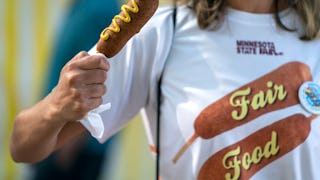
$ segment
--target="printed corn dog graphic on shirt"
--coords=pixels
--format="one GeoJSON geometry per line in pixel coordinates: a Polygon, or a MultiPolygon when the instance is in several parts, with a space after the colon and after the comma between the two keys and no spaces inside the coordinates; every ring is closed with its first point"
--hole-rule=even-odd
{"type": "Polygon", "coordinates": [[[245,180],[249,178],[261,169],[272,162],[286,154],[304,142],[311,130],[310,126],[311,122],[317,116],[315,115],[306,118],[303,114],[294,114],[259,130],[239,142],[228,147],[216,153],[209,158],[202,167],[198,175],[198,180],[219,179],[236,180],[241,179],[245,180]]]}
{"type": "Polygon", "coordinates": [[[221,98],[221,99],[205,108],[196,119],[194,124],[195,134],[190,138],[173,159],[173,162],[176,163],[180,157],[196,138],[200,137],[204,139],[210,139],[224,132],[249,122],[266,113],[294,105],[299,103],[299,101],[297,93],[300,86],[303,82],[311,80],[311,75],[309,69],[305,64],[298,62],[292,62],[284,65],[252,82],[245,85],[221,98]]]}
{"type": "MultiPolygon", "coordinates": [[[[203,139],[211,139],[222,133],[247,123],[266,113],[282,109],[299,103],[298,90],[301,84],[312,79],[310,71],[307,65],[299,62],[291,62],[281,66],[273,71],[237,89],[205,108],[197,117],[194,124],[195,133],[177,153],[173,159],[173,163],[178,163],[179,159],[193,142],[200,137],[203,139]]],[[[206,161],[199,174],[199,179],[238,179],[234,172],[230,172],[231,167],[224,167],[222,162],[225,155],[224,153],[237,153],[237,146],[241,147],[240,142],[228,148],[234,148],[235,152],[224,151],[219,155],[214,155],[206,161]],[[220,170],[222,174],[213,177],[213,173],[220,170]],[[210,173],[207,171],[213,171],[210,173]],[[223,169],[226,171],[221,171],[223,169]]],[[[251,154],[255,147],[259,147],[264,148],[263,144],[269,144],[270,148],[274,146],[274,154],[279,153],[276,152],[278,147],[275,142],[279,137],[283,138],[284,136],[277,134],[280,125],[276,125],[266,128],[259,133],[250,136],[249,140],[244,140],[247,148],[254,148],[249,150],[251,154]],[[261,140],[256,144],[251,142],[252,139],[261,140]]],[[[303,120],[308,118],[296,115],[285,119],[283,125],[294,126],[299,119],[303,120]]],[[[304,140],[308,134],[307,132],[297,143],[289,147],[281,152],[281,156],[292,150],[304,140]]],[[[266,165],[262,163],[257,169],[250,166],[251,175],[266,165]]],[[[271,152],[266,156],[269,158],[271,152]]],[[[242,177],[248,177],[248,174],[242,177]]],[[[242,150],[239,154],[243,153],[242,150]]]]}

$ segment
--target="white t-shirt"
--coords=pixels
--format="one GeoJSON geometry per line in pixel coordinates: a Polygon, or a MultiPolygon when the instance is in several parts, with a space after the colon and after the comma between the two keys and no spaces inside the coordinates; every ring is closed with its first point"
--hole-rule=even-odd
{"type": "MultiPolygon", "coordinates": [[[[160,175],[163,180],[190,179],[279,179],[320,179],[320,118],[313,116],[300,105],[298,98],[298,89],[305,80],[320,83],[320,41],[300,41],[297,32],[289,32],[277,27],[271,14],[253,14],[228,8],[222,24],[216,31],[200,30],[197,25],[197,21],[190,9],[183,6],[178,8],[176,28],[173,33],[172,15],[173,7],[161,7],[142,30],[114,57],[110,59],[111,66],[107,82],[108,91],[104,98],[112,104],[112,109],[102,113],[105,129],[104,135],[99,141],[104,141],[122,128],[142,109],[145,125],[151,148],[154,149],[156,144],[157,104],[157,85],[160,74],[163,70],[161,89],[162,94],[160,126],[160,175]],[[189,144],[184,150],[180,151],[185,144],[189,144]]],[[[296,28],[299,21],[293,10],[288,9],[280,13],[283,23],[292,28],[296,28]]]]}

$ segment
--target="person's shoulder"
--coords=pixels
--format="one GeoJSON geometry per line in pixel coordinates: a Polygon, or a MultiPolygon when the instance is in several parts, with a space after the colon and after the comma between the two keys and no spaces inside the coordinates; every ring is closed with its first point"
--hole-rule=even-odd
{"type": "Polygon", "coordinates": [[[171,14],[174,8],[174,6],[170,5],[160,5],[156,11],[155,14],[155,16],[160,16],[167,15],[171,14]]]}
{"type": "Polygon", "coordinates": [[[147,24],[147,26],[154,27],[158,27],[171,21],[168,20],[171,20],[173,14],[174,8],[173,6],[159,6],[155,13],[151,18],[147,24]]]}
{"type": "Polygon", "coordinates": [[[168,17],[172,17],[175,8],[176,8],[177,15],[179,15],[179,17],[193,16],[193,14],[191,8],[190,9],[189,5],[185,4],[186,5],[179,5],[176,7],[172,6],[172,5],[163,6],[159,6],[159,7],[156,12],[154,16],[154,19],[164,19],[168,17]]]}
{"type": "Polygon", "coordinates": [[[173,15],[175,10],[174,9],[176,8],[176,16],[177,23],[184,19],[190,19],[190,17],[193,17],[193,14],[190,8],[186,5],[181,5],[177,7],[175,7],[171,5],[160,5],[153,16],[151,18],[147,23],[143,29],[148,29],[146,30],[155,29],[168,30],[168,29],[173,27],[173,23],[174,15],[173,15]]]}
{"type": "Polygon", "coordinates": [[[143,39],[148,37],[152,37],[154,38],[158,36],[159,35],[166,38],[167,35],[171,34],[171,30],[173,30],[173,15],[174,7],[172,6],[164,6],[162,5],[161,7],[160,5],[154,14],[141,30],[137,37],[139,37],[143,39]]]}

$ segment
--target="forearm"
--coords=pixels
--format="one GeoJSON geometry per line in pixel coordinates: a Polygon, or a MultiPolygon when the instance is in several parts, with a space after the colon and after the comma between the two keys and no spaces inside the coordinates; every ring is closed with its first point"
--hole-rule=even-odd
{"type": "Polygon", "coordinates": [[[45,106],[45,101],[43,100],[34,106],[19,113],[15,121],[14,127],[12,132],[10,148],[11,154],[13,159],[18,162],[33,162],[41,160],[45,157],[52,152],[56,144],[58,135],[64,124],[62,121],[54,121],[52,111],[50,108],[45,106]]]}
{"type": "Polygon", "coordinates": [[[54,112],[55,110],[48,106],[45,99],[34,106],[21,112],[16,118],[12,134],[10,148],[12,157],[15,161],[20,162],[36,162],[41,160],[45,158],[55,150],[60,147],[69,140],[77,134],[73,131],[74,135],[70,135],[69,134],[70,138],[63,139],[58,137],[64,136],[65,133],[63,132],[64,126],[70,127],[69,123],[67,123],[60,119],[57,119],[54,112]]]}

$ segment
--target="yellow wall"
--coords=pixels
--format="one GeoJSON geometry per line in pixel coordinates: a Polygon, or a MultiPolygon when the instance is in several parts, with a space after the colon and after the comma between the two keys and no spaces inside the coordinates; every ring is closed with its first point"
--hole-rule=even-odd
{"type": "Polygon", "coordinates": [[[59,18],[63,13],[67,5],[67,1],[58,0],[54,1],[44,0],[30,0],[26,1],[18,0],[0,0],[0,63],[1,67],[0,76],[0,119],[1,123],[0,130],[0,142],[1,146],[0,153],[0,179],[10,180],[17,179],[23,179],[22,173],[23,165],[13,163],[10,157],[8,145],[14,118],[19,110],[30,105],[36,101],[39,95],[46,72],[47,58],[53,36],[53,31],[59,22],[59,18]]]}

